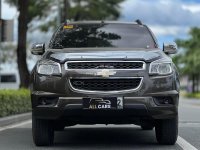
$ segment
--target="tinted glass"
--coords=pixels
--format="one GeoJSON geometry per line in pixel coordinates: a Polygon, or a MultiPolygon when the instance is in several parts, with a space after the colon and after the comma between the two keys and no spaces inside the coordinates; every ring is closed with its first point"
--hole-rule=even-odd
{"type": "Polygon", "coordinates": [[[144,26],[137,25],[131,24],[86,24],[78,25],[80,24],[77,24],[73,25],[69,25],[68,27],[64,26],[60,28],[58,32],[54,35],[50,43],[49,47],[54,49],[65,48],[98,47],[107,47],[128,48],[155,48],[155,43],[150,33],[146,27],[144,26]]]}
{"type": "Polygon", "coordinates": [[[0,77],[0,81],[3,83],[15,83],[16,81],[16,76],[14,75],[1,75],[0,77]]]}

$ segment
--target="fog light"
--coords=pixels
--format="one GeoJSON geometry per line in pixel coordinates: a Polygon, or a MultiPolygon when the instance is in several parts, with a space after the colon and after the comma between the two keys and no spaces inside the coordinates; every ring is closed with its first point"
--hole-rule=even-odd
{"type": "Polygon", "coordinates": [[[154,102],[158,105],[165,105],[174,104],[173,101],[174,100],[170,97],[154,97],[153,100],[154,98],[154,102]]]}
{"type": "Polygon", "coordinates": [[[168,99],[164,99],[163,102],[165,104],[170,104],[170,101],[168,99]]]}
{"type": "Polygon", "coordinates": [[[57,104],[58,100],[58,98],[52,97],[54,98],[50,97],[52,98],[47,97],[49,98],[44,97],[46,98],[43,97],[39,99],[39,105],[52,105],[53,106],[57,104]]]}
{"type": "Polygon", "coordinates": [[[46,105],[47,103],[46,104],[46,99],[42,99],[41,101],[41,105],[46,105]]]}

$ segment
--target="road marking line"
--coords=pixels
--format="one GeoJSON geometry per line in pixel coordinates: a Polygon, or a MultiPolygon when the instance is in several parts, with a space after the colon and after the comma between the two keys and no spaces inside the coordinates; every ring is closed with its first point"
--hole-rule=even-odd
{"type": "Polygon", "coordinates": [[[183,150],[199,150],[196,148],[184,139],[182,137],[178,136],[177,143],[183,150]]]}
{"type": "Polygon", "coordinates": [[[18,127],[28,124],[32,122],[31,120],[29,120],[19,123],[11,125],[6,126],[4,127],[0,127],[0,132],[5,130],[18,127]]]}
{"type": "MultiPolygon", "coordinates": [[[[176,143],[184,150],[199,150],[196,148],[184,139],[181,137],[179,135],[176,143]]],[[[28,124],[32,122],[32,120],[28,120],[17,124],[10,125],[5,127],[1,127],[0,130],[0,132],[5,130],[14,128],[22,126],[28,124]]]]}

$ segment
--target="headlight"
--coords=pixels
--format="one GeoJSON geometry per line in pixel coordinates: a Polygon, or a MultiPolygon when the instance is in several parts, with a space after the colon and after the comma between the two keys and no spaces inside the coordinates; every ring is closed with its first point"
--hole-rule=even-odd
{"type": "Polygon", "coordinates": [[[61,75],[61,67],[59,63],[49,60],[44,60],[46,61],[42,61],[38,63],[37,67],[37,71],[39,74],[46,75],[61,75]]]}
{"type": "Polygon", "coordinates": [[[167,62],[159,60],[159,61],[152,62],[150,65],[149,72],[149,74],[153,74],[164,75],[171,74],[172,72],[172,65],[171,67],[172,63],[171,62],[167,62]]]}

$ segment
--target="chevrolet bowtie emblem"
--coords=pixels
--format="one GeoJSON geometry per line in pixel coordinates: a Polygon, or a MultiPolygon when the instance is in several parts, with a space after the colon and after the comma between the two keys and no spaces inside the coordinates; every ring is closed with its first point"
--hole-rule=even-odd
{"type": "Polygon", "coordinates": [[[106,78],[107,77],[112,76],[110,75],[115,75],[116,73],[116,72],[108,69],[104,69],[99,72],[96,72],[98,73],[96,74],[106,78]]]}

